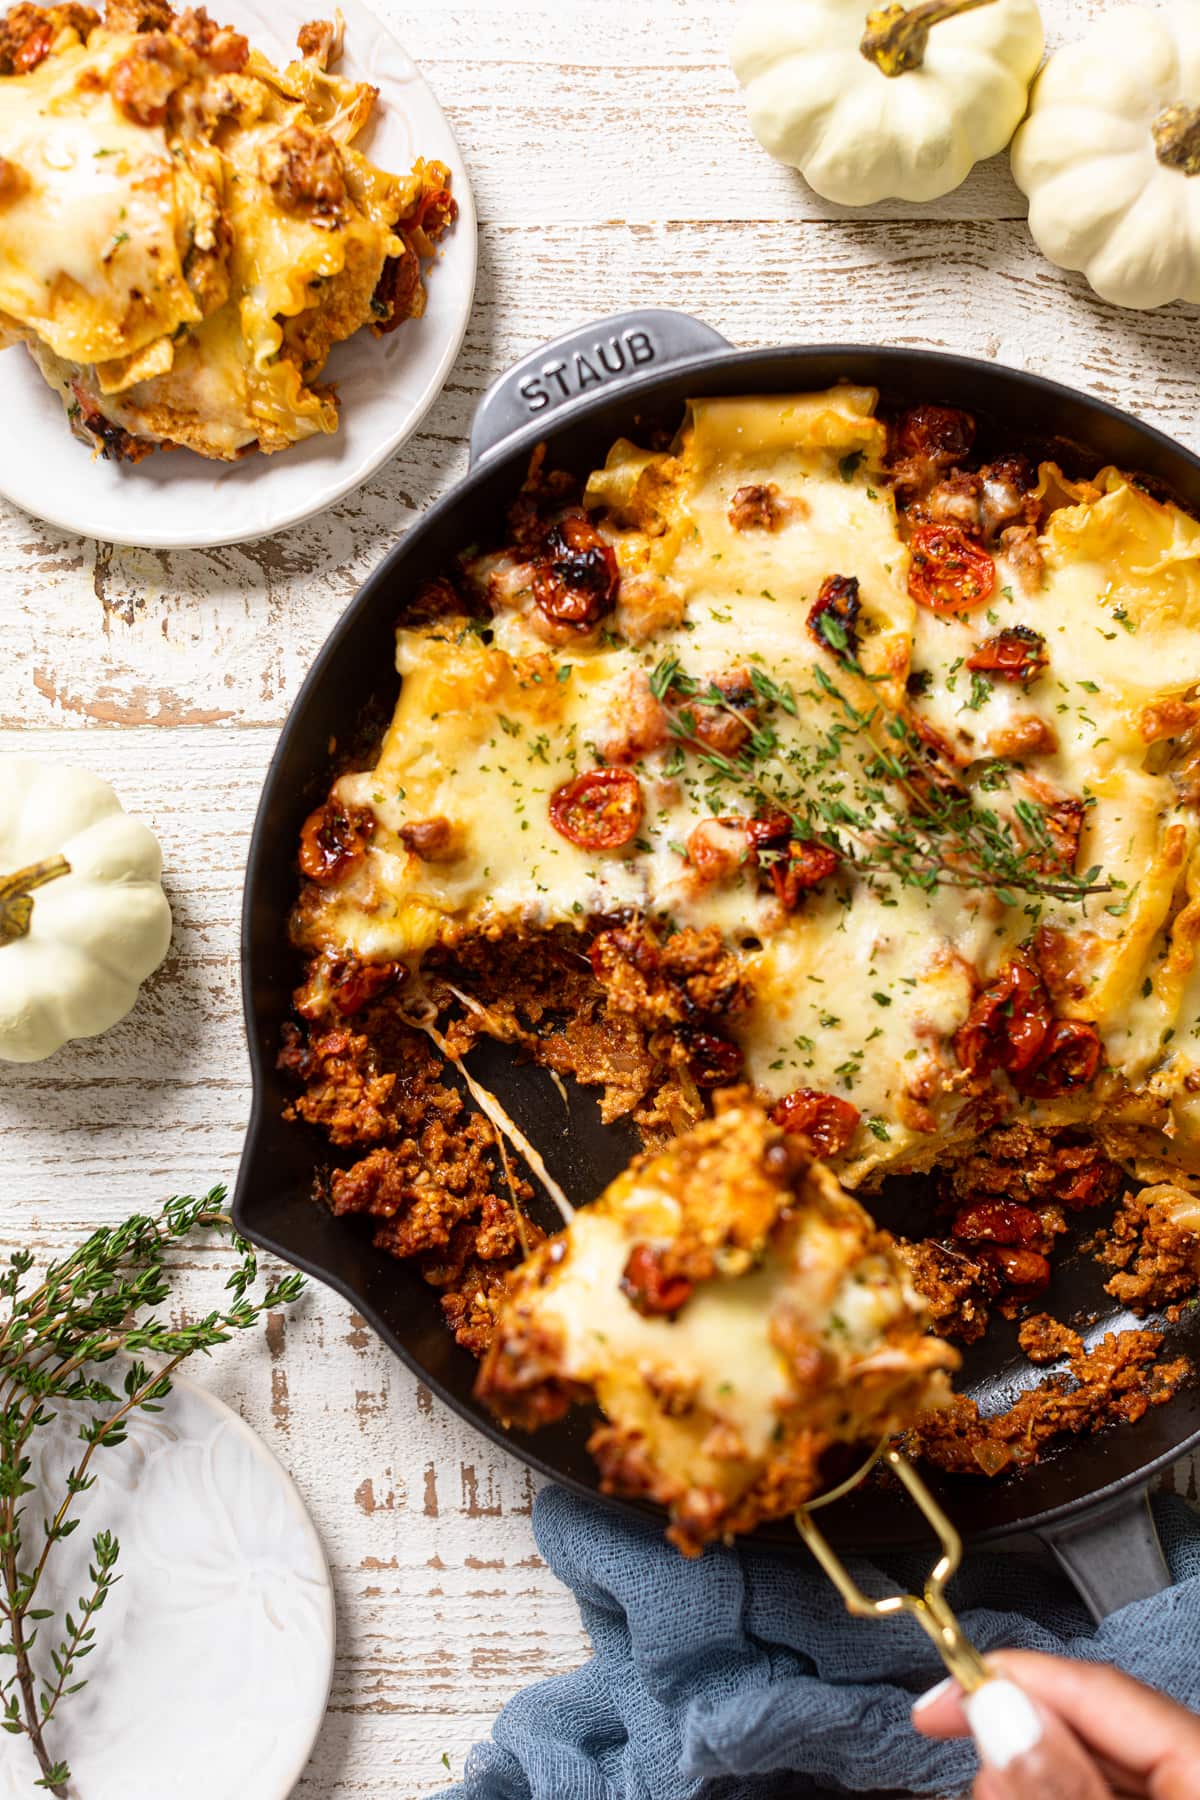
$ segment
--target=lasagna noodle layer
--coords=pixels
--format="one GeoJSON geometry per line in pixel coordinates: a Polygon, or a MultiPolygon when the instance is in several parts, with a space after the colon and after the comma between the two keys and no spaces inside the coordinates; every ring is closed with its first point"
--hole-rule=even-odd
{"type": "Polygon", "coordinates": [[[333,345],[383,316],[373,301],[386,261],[408,254],[397,223],[411,216],[438,169],[420,164],[406,177],[387,175],[351,146],[371,110],[375,90],[328,73],[306,59],[279,71],[256,51],[235,71],[211,65],[172,29],[145,37],[97,26],[82,44],[70,32],[31,72],[0,78],[0,340],[23,340],[72,416],[107,423],[143,443],[177,442],[216,459],[232,460],[254,446],[268,453],[338,426],[333,391],[313,385],[333,345]],[[161,45],[161,71],[175,70],[182,84],[158,123],[138,123],[137,100],[122,104],[129,65],[146,66],[146,44],[161,45]]]}

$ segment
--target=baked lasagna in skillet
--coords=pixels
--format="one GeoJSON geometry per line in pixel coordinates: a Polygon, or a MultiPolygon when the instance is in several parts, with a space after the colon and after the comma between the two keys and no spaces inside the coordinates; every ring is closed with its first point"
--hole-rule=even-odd
{"type": "Polygon", "coordinates": [[[337,396],[319,380],[331,348],[363,327],[386,333],[424,310],[422,263],[457,214],[444,164],[420,161],[403,176],[381,171],[354,145],[371,116],[377,90],[331,71],[341,51],[341,24],[317,20],[301,28],[298,59],[278,70],[236,30],[212,21],[202,6],[175,12],[167,0],[108,0],[105,16],[73,1],[46,7],[21,3],[0,17],[0,346],[23,342],[61,399],[76,435],[106,456],[135,462],[157,447],[183,446],[218,461],[278,450],[338,427],[337,396]]]}
{"type": "MultiPolygon", "coordinates": [[[[737,1085],[867,1202],[888,1177],[930,1171],[928,1238],[896,1244],[940,1334],[970,1342],[993,1312],[1034,1308],[1071,1215],[1091,1208],[1112,1292],[1137,1311],[1188,1302],[1200,1268],[1200,979],[1195,950],[1200,923],[1200,523],[1126,473],[1057,455],[977,448],[970,416],[933,403],[884,419],[873,391],[844,385],[823,393],[693,401],[673,443],[617,442],[583,487],[535,459],[500,546],[476,546],[411,601],[397,634],[400,692],[390,728],[365,766],[347,766],[303,831],[293,936],[308,962],[283,1058],[298,1080],[294,1113],[326,1131],[333,1150],[325,1197],[337,1212],[371,1215],[382,1248],[417,1260],[461,1342],[481,1353],[492,1338],[507,1276],[539,1236],[520,1214],[530,1177],[444,1070],[483,1033],[517,1045],[550,1070],[598,1087],[605,1119],[632,1116],[652,1150],[698,1126],[720,1090],[737,1085]]],[[[1036,1312],[1021,1329],[1030,1358],[1069,1366],[1010,1414],[983,1421],[965,1399],[931,1415],[922,1448],[943,1465],[997,1472],[1059,1434],[1138,1414],[1184,1378],[1153,1331],[1126,1331],[1091,1347],[1036,1312]]]]}

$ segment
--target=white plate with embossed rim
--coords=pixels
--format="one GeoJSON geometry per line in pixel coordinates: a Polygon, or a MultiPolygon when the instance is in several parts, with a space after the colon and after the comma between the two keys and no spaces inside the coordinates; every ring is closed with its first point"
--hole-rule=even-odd
{"type": "MultiPolygon", "coordinates": [[[[471,308],[476,274],[476,217],[468,176],[452,130],[429,86],[396,39],[359,0],[336,0],[346,20],[345,52],[338,72],[371,82],[381,91],[374,115],[358,144],[382,167],[405,173],[418,155],[448,164],[460,214],[427,274],[427,312],[379,340],[365,328],[332,352],[323,378],[335,384],[342,403],[338,429],[267,457],[256,453],[233,465],[209,461],[187,450],[157,451],[135,466],[96,459],[73,437],[57,394],[46,385],[23,345],[0,351],[0,493],[29,513],[64,529],[101,540],[140,547],[180,549],[223,546],[277,532],[325,509],[365,481],[413,432],[442,388],[461,346],[471,308]]],[[[303,22],[334,12],[331,0],[226,0],[215,12],[278,63],[294,58],[296,34],[303,22]]]]}
{"type": "MultiPolygon", "coordinates": [[[[78,1530],[50,1555],[38,1604],[55,1607],[58,1621],[89,1591],[87,1572],[94,1534],[111,1529],[121,1542],[117,1582],[95,1620],[95,1652],[78,1668],[88,1685],[64,1700],[47,1735],[48,1750],[72,1767],[70,1794],[105,1800],[286,1800],[308,1761],[323,1718],[332,1676],[335,1633],[331,1583],[320,1543],[295,1485],[247,1423],[206,1390],[177,1375],[161,1413],[131,1415],[127,1443],[93,1458],[96,1485],[77,1501],[78,1530]]],[[[63,1402],[57,1422],[36,1434],[26,1523],[39,1538],[43,1494],[62,1494],[67,1472],[82,1451],[76,1430],[90,1409],[63,1402]]],[[[0,1734],[0,1800],[28,1800],[39,1772],[26,1738],[0,1734]]],[[[55,1622],[44,1621],[38,1647],[48,1669],[55,1622]]]]}

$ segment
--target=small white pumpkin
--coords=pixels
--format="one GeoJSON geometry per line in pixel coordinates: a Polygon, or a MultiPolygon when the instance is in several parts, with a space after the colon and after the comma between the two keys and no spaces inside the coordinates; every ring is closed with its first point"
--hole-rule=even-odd
{"type": "Polygon", "coordinates": [[[1146,309],[1180,299],[1200,303],[1200,0],[1189,0],[1160,12],[1129,4],[1104,15],[1084,38],[1054,53],[1035,85],[1029,118],[1012,144],[1014,178],[1030,200],[1030,229],[1040,249],[1055,265],[1082,272],[1100,297],[1123,307],[1146,309]]]}
{"type": "Polygon", "coordinates": [[[1026,109],[1029,86],[1043,54],[1044,34],[1036,0],[924,0],[910,7],[894,4],[873,12],[868,0],[751,0],[736,27],[732,44],[733,67],[743,86],[753,132],[770,154],[798,168],[819,195],[846,205],[866,205],[891,197],[927,202],[959,186],[976,162],[1004,150],[1026,109]]]}
{"type": "Polygon", "coordinates": [[[112,787],[86,770],[14,756],[0,757],[0,1059],[23,1063],[45,1059],[69,1039],[99,1035],[133,1008],[141,982],[163,961],[171,936],[171,914],[161,886],[161,851],[150,829],[125,814],[112,787]]]}

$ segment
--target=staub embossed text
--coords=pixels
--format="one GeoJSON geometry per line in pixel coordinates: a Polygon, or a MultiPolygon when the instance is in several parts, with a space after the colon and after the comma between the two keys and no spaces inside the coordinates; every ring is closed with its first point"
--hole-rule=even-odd
{"type": "Polygon", "coordinates": [[[520,384],[519,391],[530,413],[537,413],[561,400],[571,398],[606,380],[657,360],[659,349],[648,330],[638,327],[615,334],[557,360],[545,363],[540,370],[527,376],[520,384]]]}

